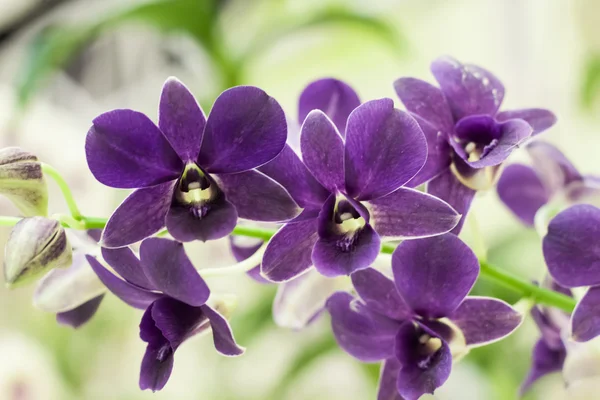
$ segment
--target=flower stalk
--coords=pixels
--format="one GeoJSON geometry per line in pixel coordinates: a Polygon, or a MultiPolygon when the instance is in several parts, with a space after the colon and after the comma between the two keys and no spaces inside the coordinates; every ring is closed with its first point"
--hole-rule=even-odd
{"type": "Polygon", "coordinates": [[[70,188],[67,183],[58,171],[53,167],[45,163],[41,163],[41,168],[44,174],[50,177],[55,181],[62,193],[72,217],[77,220],[81,219],[82,215],[77,205],[73,195],[70,188]]]}

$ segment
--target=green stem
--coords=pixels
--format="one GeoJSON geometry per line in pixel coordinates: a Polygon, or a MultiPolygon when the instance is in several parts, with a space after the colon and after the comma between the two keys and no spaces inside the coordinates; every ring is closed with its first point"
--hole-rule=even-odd
{"type": "Polygon", "coordinates": [[[81,220],[82,215],[77,206],[76,202],[72,193],[67,183],[57,170],[51,166],[45,163],[41,163],[41,167],[44,174],[52,178],[56,182],[60,189],[66,202],[72,217],[77,220],[81,220]]]}
{"type": "Polygon", "coordinates": [[[576,301],[572,298],[561,293],[551,290],[542,288],[523,279],[515,276],[505,270],[495,267],[484,261],[480,260],[480,267],[481,265],[480,275],[483,279],[488,280],[512,290],[518,292],[523,296],[532,299],[535,303],[558,308],[566,312],[571,313],[574,309],[576,305],[576,301]]]}
{"type": "Polygon", "coordinates": [[[260,239],[266,241],[270,240],[272,236],[276,233],[276,230],[246,226],[247,225],[239,225],[234,228],[232,235],[250,237],[260,239]]]}
{"type": "MultiPolygon", "coordinates": [[[[574,299],[562,294],[548,289],[542,288],[524,279],[513,275],[505,270],[493,266],[484,260],[480,260],[480,278],[490,281],[519,293],[524,297],[530,298],[538,304],[555,307],[570,313],[572,312],[576,304],[574,299]]],[[[238,236],[242,236],[255,238],[268,241],[278,230],[255,227],[251,227],[246,225],[239,225],[234,228],[232,234],[238,236]]],[[[106,218],[89,217],[82,216],[70,226],[68,218],[62,219],[58,216],[63,223],[74,229],[100,229],[105,227],[107,220],[106,218]]],[[[0,226],[10,226],[15,224],[21,219],[14,217],[0,217],[0,226]]],[[[392,254],[398,244],[390,243],[383,243],[381,249],[381,253],[386,254],[392,254]]],[[[207,271],[208,274],[222,275],[224,271],[207,271]]],[[[244,272],[246,267],[234,266],[235,270],[244,272]]]]}
{"type": "Polygon", "coordinates": [[[107,218],[82,216],[79,220],[83,223],[85,231],[86,230],[91,229],[102,229],[105,227],[108,220],[107,218]]]}

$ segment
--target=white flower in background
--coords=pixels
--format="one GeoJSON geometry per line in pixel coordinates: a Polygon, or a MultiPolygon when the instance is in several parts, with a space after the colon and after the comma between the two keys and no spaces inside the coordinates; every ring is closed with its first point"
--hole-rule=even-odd
{"type": "Polygon", "coordinates": [[[61,380],[57,373],[57,368],[52,362],[49,356],[40,345],[25,336],[10,332],[0,332],[0,353],[6,362],[0,363],[0,399],[5,400],[62,400],[66,398],[61,380]]]}
{"type": "Polygon", "coordinates": [[[567,342],[567,357],[563,369],[563,376],[566,387],[565,399],[572,400],[588,400],[596,398],[600,390],[600,337],[584,343],[567,342]]]}

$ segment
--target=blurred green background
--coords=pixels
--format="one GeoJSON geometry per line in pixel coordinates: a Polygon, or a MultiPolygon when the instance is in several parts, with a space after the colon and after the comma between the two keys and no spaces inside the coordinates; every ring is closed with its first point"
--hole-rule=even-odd
{"type": "MultiPolygon", "coordinates": [[[[22,146],[63,172],[74,191],[85,214],[107,217],[127,192],[108,189],[94,181],[86,165],[83,144],[91,119],[110,108],[135,108],[155,119],[161,84],[171,74],[184,81],[207,110],[222,89],[243,83],[259,86],[280,101],[292,122],[296,119],[297,96],[309,81],[329,75],[345,80],[365,99],[395,97],[392,82],[403,75],[432,80],[428,67],[433,58],[446,54],[490,69],[506,84],[505,108],[544,107],[555,111],[560,122],[544,137],[559,146],[583,172],[600,174],[597,152],[600,147],[600,3],[596,0],[551,1],[545,0],[167,0],[142,1],[102,0],[0,0],[0,146],[22,146]]],[[[233,359],[218,356],[207,336],[191,339],[177,352],[175,370],[167,387],[158,394],[138,391],[137,380],[144,345],[137,336],[140,314],[108,295],[93,321],[77,331],[57,325],[53,316],[34,309],[31,303],[32,287],[10,291],[0,287],[0,400],[140,399],[265,400],[344,399],[375,399],[378,365],[362,365],[335,347],[326,316],[302,333],[277,328],[271,320],[271,304],[276,288],[239,276],[208,281],[214,291],[237,294],[240,302],[231,322],[238,341],[248,349],[244,357],[233,359]]],[[[526,373],[537,331],[529,319],[516,334],[500,343],[476,350],[455,367],[449,382],[430,399],[516,399],[517,388],[526,373]]],[[[529,279],[541,279],[544,269],[539,236],[521,226],[492,193],[479,193],[463,235],[470,245],[485,243],[491,262],[529,279]]],[[[194,244],[186,246],[198,268],[226,265],[233,262],[225,240],[207,245],[194,244]]],[[[540,381],[526,399],[568,399],[559,373],[540,381]]],[[[474,290],[476,294],[494,295],[516,303],[514,294],[482,282],[474,290]]],[[[59,193],[52,185],[51,211],[66,211],[59,193]]],[[[0,208],[2,215],[17,215],[11,204],[2,198],[0,208]]],[[[1,227],[0,236],[3,243],[11,229],[1,227]]]]}

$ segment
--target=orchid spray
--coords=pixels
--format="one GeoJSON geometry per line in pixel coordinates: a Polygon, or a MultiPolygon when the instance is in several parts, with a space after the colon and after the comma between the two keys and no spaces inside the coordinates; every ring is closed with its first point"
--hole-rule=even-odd
{"type": "Polygon", "coordinates": [[[17,286],[38,280],[34,301],[39,308],[57,314],[57,321],[77,328],[91,319],[108,292],[141,311],[139,335],[147,350],[141,355],[140,388],[156,391],[167,385],[180,344],[197,334],[211,331],[215,349],[224,356],[241,356],[245,351],[234,339],[235,324],[228,323],[233,310],[230,300],[210,290],[210,277],[249,273],[257,281],[280,285],[273,309],[277,324],[300,330],[321,315],[329,314],[332,332],[341,349],[361,361],[381,363],[378,400],[415,400],[445,384],[454,365],[473,348],[500,340],[517,330],[530,310],[541,332],[531,371],[520,392],[524,392],[542,375],[561,370],[570,348],[566,341],[586,342],[600,334],[600,210],[592,204],[600,187],[596,178],[581,175],[559,150],[536,137],[557,122],[552,112],[539,108],[499,111],[505,90],[501,81],[485,69],[446,57],[435,60],[430,68],[439,86],[414,78],[399,78],[393,85],[406,110],[398,110],[391,98],[361,100],[349,84],[329,77],[309,84],[300,96],[296,130],[275,98],[255,86],[236,86],[222,92],[206,115],[189,90],[175,77],[166,80],[160,96],[157,124],[140,112],[126,109],[110,110],[92,120],[84,149],[92,176],[108,187],[134,189],[108,219],[82,215],[67,183],[56,170],[20,148],[0,150],[0,192],[16,204],[23,217],[0,217],[0,225],[14,226],[6,247],[4,274],[7,285],[17,286]],[[493,188],[498,181],[498,196],[525,225],[539,227],[549,274],[541,285],[490,265],[482,254],[478,255],[458,236],[477,192],[493,188]],[[229,267],[197,269],[185,253],[184,242],[213,240],[229,237],[237,263],[229,267]],[[514,306],[496,298],[468,295],[478,278],[515,290],[529,307],[514,306]],[[69,207],[70,215],[48,215],[47,177],[57,182],[69,207]],[[505,164],[510,155],[524,147],[531,156],[533,165],[505,164]],[[578,302],[569,288],[591,287],[578,302]],[[284,315],[290,308],[301,314],[297,318],[284,315]]]}

